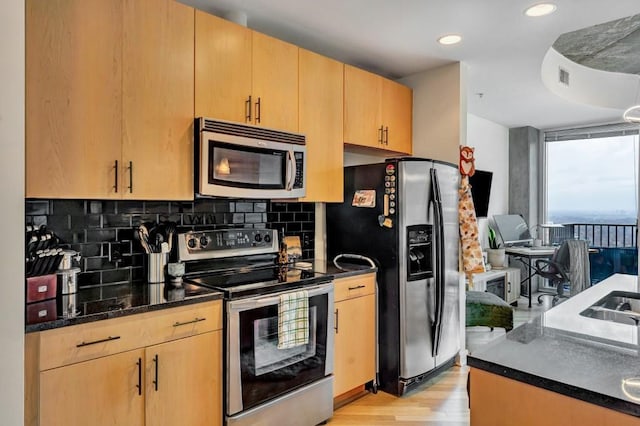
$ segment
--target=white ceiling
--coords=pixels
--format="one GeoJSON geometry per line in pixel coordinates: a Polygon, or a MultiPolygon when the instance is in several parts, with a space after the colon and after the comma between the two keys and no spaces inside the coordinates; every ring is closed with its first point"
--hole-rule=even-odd
{"type": "Polygon", "coordinates": [[[541,81],[541,66],[545,54],[561,34],[639,13],[639,0],[554,0],[558,7],[554,14],[539,18],[528,18],[523,13],[525,8],[539,1],[533,0],[227,0],[180,0],[185,3],[221,16],[231,12],[246,12],[248,27],[348,63],[394,78],[400,78],[455,61],[464,62],[467,68],[468,112],[508,127],[532,126],[541,129],[620,121],[622,110],[589,106],[569,101],[550,92],[541,81]],[[454,46],[440,46],[435,39],[446,33],[460,33],[463,37],[462,43],[454,46]]]}

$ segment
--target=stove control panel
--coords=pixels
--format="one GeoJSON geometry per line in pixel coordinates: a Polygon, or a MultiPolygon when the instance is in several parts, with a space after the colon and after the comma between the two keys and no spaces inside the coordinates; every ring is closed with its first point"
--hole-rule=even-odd
{"type": "Polygon", "coordinates": [[[178,234],[178,259],[182,261],[251,255],[256,254],[277,253],[279,248],[277,231],[265,229],[227,229],[223,230],[193,231],[178,234]]]}

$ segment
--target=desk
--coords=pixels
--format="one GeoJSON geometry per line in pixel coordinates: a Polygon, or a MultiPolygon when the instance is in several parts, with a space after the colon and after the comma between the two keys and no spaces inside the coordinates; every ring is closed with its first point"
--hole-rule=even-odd
{"type": "Polygon", "coordinates": [[[557,247],[545,246],[541,247],[509,247],[505,248],[505,254],[516,257],[519,260],[528,268],[528,276],[527,276],[521,280],[521,284],[528,281],[528,307],[531,308],[532,306],[531,300],[532,296],[531,279],[535,274],[535,270],[532,265],[533,260],[542,258],[547,259],[552,257],[557,247]]]}

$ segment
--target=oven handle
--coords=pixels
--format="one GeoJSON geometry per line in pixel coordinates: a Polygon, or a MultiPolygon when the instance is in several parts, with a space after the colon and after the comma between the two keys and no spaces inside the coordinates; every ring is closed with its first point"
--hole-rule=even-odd
{"type": "Polygon", "coordinates": [[[323,294],[333,294],[333,282],[331,282],[316,286],[315,287],[301,288],[291,291],[287,291],[274,294],[267,297],[260,297],[260,296],[253,298],[242,299],[229,302],[229,312],[239,312],[278,304],[280,300],[280,295],[293,292],[294,291],[306,290],[308,293],[308,297],[311,297],[323,294]]]}

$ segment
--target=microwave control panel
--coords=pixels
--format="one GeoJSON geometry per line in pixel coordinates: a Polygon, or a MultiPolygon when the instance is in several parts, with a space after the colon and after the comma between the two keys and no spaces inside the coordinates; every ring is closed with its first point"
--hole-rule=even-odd
{"type": "Polygon", "coordinates": [[[293,188],[304,188],[304,152],[295,152],[294,157],[296,165],[296,173],[294,181],[293,188]]]}
{"type": "Polygon", "coordinates": [[[202,259],[211,259],[216,258],[271,253],[278,251],[278,236],[276,230],[262,229],[227,229],[223,230],[191,231],[186,233],[178,234],[178,252],[179,260],[184,261],[202,259]]]}

